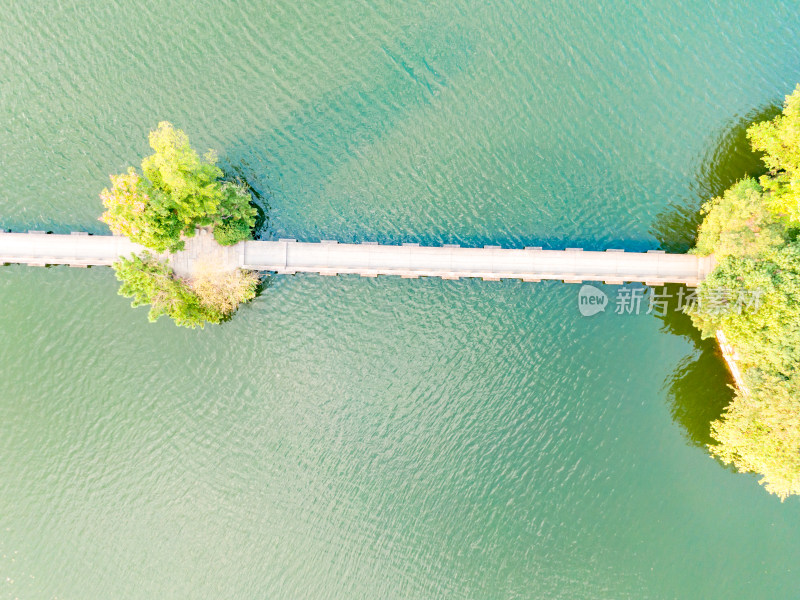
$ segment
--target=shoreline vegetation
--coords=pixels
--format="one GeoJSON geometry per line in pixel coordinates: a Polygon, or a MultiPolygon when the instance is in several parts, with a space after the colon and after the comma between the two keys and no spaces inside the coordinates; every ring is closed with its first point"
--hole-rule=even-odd
{"type": "Polygon", "coordinates": [[[148,317],[151,322],[166,314],[178,325],[193,328],[210,323],[219,323],[231,317],[240,304],[255,297],[259,279],[257,273],[232,267],[221,261],[202,263],[193,272],[177,274],[171,265],[171,257],[185,248],[199,230],[211,231],[215,246],[229,246],[251,238],[257,212],[246,186],[222,180],[223,172],[217,165],[217,155],[211,150],[202,159],[191,147],[185,133],[163,121],[148,137],[154,154],[143,159],[141,175],[131,166],[125,174],[111,176],[111,188],[102,190],[101,199],[106,210],[100,218],[112,231],[148,248],[150,252],[117,261],[113,266],[121,285],[119,294],[133,299],[132,306],[151,305],[148,317]]]}
{"type": "Polygon", "coordinates": [[[711,424],[711,434],[716,443],[709,446],[712,455],[744,472],[758,473],[766,490],[784,500],[791,495],[800,494],[800,326],[800,149],[800,89],[800,85],[786,99],[783,112],[773,119],[751,125],[747,132],[752,148],[761,153],[769,172],[759,178],[745,177],[703,206],[704,219],[699,228],[697,242],[691,253],[703,256],[714,254],[718,265],[697,289],[699,303],[687,312],[703,336],[725,339],[736,352],[743,382],[736,386],[734,398],[720,418],[711,424]],[[758,294],[761,301],[755,310],[743,310],[732,301],[743,294],[758,294]]]}

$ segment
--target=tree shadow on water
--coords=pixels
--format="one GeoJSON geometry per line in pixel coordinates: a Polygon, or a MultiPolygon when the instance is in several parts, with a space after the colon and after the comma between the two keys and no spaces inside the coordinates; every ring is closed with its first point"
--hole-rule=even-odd
{"type": "MultiPolygon", "coordinates": [[[[710,423],[721,416],[723,410],[733,398],[732,384],[733,380],[729,373],[716,343],[715,339],[701,339],[700,333],[692,324],[689,316],[671,306],[664,316],[659,317],[662,322],[662,331],[685,338],[692,346],[693,352],[683,359],[665,381],[664,386],[667,392],[670,411],[673,419],[681,428],[688,441],[697,446],[704,447],[713,442],[710,433],[710,423]]],[[[671,298],[676,298],[681,285],[666,286],[671,298]]]]}
{"type": "Polygon", "coordinates": [[[263,179],[256,176],[247,162],[242,159],[237,163],[232,163],[226,160],[222,165],[223,173],[223,180],[245,186],[251,197],[250,205],[256,209],[257,213],[253,233],[255,239],[259,239],[260,235],[265,232],[268,226],[268,214],[270,207],[271,192],[258,183],[263,179]]]}
{"type": "MultiPolygon", "coordinates": [[[[735,182],[746,176],[758,177],[766,171],[759,154],[752,150],[746,135],[747,128],[754,122],[768,120],[780,113],[781,107],[776,104],[752,111],[743,117],[734,120],[713,140],[708,150],[701,159],[693,189],[695,193],[683,202],[674,203],[657,217],[650,231],[659,240],[661,248],[668,252],[684,253],[694,246],[698,227],[702,219],[700,208],[705,201],[720,195],[735,182]]],[[[661,318],[663,331],[685,338],[693,346],[693,352],[682,361],[664,383],[667,391],[670,411],[675,422],[680,425],[687,439],[696,446],[704,447],[714,441],[710,434],[710,424],[720,416],[733,397],[733,380],[720,353],[715,339],[703,339],[687,315],[672,308],[661,318]]],[[[675,299],[681,286],[667,286],[667,292],[675,299]]]]}
{"type": "Polygon", "coordinates": [[[772,119],[781,112],[781,104],[772,104],[750,112],[743,116],[730,121],[709,145],[709,149],[700,157],[696,179],[692,187],[693,193],[690,198],[674,202],[657,216],[649,231],[659,240],[661,249],[669,252],[684,253],[694,246],[698,227],[703,219],[700,210],[703,203],[722,194],[729,187],[746,176],[758,177],[766,172],[766,168],[761,160],[761,154],[752,150],[746,134],[748,128],[752,123],[772,119]]]}
{"type": "MultiPolygon", "coordinates": [[[[223,161],[222,167],[224,175],[223,179],[240,185],[244,185],[251,196],[250,205],[256,209],[257,213],[253,233],[254,239],[259,239],[266,232],[269,225],[268,214],[270,207],[269,201],[271,196],[269,189],[261,187],[259,183],[263,178],[256,177],[250,165],[242,159],[237,163],[233,163],[228,160],[223,161]]],[[[255,293],[255,298],[261,296],[273,283],[272,275],[261,271],[255,293]]]]}

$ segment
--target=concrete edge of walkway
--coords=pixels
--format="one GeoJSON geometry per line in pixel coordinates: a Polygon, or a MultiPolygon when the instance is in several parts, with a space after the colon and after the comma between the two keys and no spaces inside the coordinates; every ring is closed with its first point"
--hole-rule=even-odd
{"type": "MultiPolygon", "coordinates": [[[[373,243],[351,244],[327,240],[320,242],[299,242],[290,238],[276,241],[246,241],[225,249],[232,267],[286,274],[313,273],[324,275],[352,274],[367,277],[390,275],[407,278],[436,277],[447,279],[476,278],[487,280],[517,279],[523,281],[560,280],[568,283],[597,282],[616,284],[640,282],[650,285],[674,283],[696,286],[714,269],[714,256],[702,257],[686,254],[667,254],[662,251],[628,252],[620,250],[588,251],[578,248],[559,250],[545,250],[540,247],[508,248],[489,246],[478,248],[453,245],[423,246],[416,244],[389,245],[373,243]]],[[[24,233],[0,232],[0,263],[18,263],[32,266],[67,265],[78,267],[108,266],[121,257],[142,252],[145,248],[121,236],[93,235],[82,232],[51,234],[39,231],[24,233]]]]}

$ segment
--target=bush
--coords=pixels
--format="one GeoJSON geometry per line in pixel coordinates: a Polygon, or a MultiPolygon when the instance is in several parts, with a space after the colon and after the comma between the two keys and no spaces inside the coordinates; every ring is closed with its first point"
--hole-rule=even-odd
{"type": "Polygon", "coordinates": [[[217,215],[215,215],[215,222],[213,232],[214,237],[218,243],[225,246],[234,244],[252,238],[251,231],[255,224],[257,209],[250,204],[251,198],[249,192],[245,186],[227,182],[222,185],[222,198],[217,215]]]}
{"type": "Polygon", "coordinates": [[[234,221],[224,221],[213,228],[213,235],[215,239],[220,245],[229,246],[251,238],[251,229],[246,222],[236,220],[234,221]]]}
{"type": "Polygon", "coordinates": [[[230,272],[222,272],[211,269],[204,269],[200,267],[197,271],[190,285],[200,301],[201,305],[214,312],[227,316],[233,314],[239,305],[254,298],[259,281],[258,275],[254,272],[240,269],[230,272]]]}
{"type": "Polygon", "coordinates": [[[194,328],[198,326],[202,328],[207,323],[219,323],[233,313],[240,302],[251,299],[255,294],[255,284],[251,284],[250,279],[243,275],[234,277],[232,281],[222,281],[227,287],[215,288],[215,281],[201,282],[198,290],[175,278],[170,267],[149,254],[118,260],[114,265],[117,278],[122,282],[119,294],[133,299],[132,306],[151,305],[148,318],[152,323],[164,314],[173,319],[177,325],[194,328]]]}

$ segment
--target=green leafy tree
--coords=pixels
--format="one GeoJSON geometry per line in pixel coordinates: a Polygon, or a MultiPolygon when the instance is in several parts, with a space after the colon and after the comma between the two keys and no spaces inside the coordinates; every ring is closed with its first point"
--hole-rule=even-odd
{"type": "Polygon", "coordinates": [[[786,98],[782,114],[771,120],[752,125],[747,134],[754,149],[764,153],[763,159],[770,171],[760,179],[765,190],[769,192],[769,205],[777,213],[785,216],[794,224],[800,223],[800,84],[794,92],[786,98]]]}
{"type": "Polygon", "coordinates": [[[782,500],[793,494],[800,494],[800,388],[800,376],[786,378],[755,370],[748,374],[749,394],[738,391],[734,400],[725,410],[724,417],[712,424],[712,436],[720,442],[711,447],[711,452],[725,462],[734,464],[740,471],[762,474],[761,482],[768,491],[779,496],[782,500]]]}
{"type": "Polygon", "coordinates": [[[718,261],[728,256],[757,256],[770,248],[778,246],[784,242],[785,226],[782,220],[766,207],[763,190],[754,178],[745,178],[724,192],[723,196],[714,199],[704,205],[702,211],[705,217],[699,228],[697,244],[691,252],[702,255],[715,254],[718,261]]]}
{"type": "Polygon", "coordinates": [[[800,90],[799,86],[787,99],[783,114],[770,121],[751,126],[747,132],[754,149],[764,152],[764,159],[770,171],[757,182],[750,178],[742,180],[704,206],[704,220],[699,229],[697,245],[692,252],[703,255],[714,254],[718,265],[698,288],[699,304],[687,310],[704,337],[712,336],[720,329],[738,352],[747,387],[739,390],[721,418],[711,424],[711,435],[718,442],[710,447],[712,454],[744,471],[758,472],[767,490],[783,499],[792,494],[800,494],[800,331],[800,243],[797,239],[800,220],[800,90]],[[740,303],[743,298],[759,298],[755,306],[740,303]]]}
{"type": "Polygon", "coordinates": [[[754,366],[771,372],[783,374],[792,373],[800,361],[800,244],[789,243],[758,257],[728,257],[723,259],[699,287],[697,293],[700,303],[689,313],[693,321],[706,338],[712,336],[721,329],[736,348],[744,366],[754,366]]]}
{"type": "Polygon", "coordinates": [[[175,219],[168,196],[154,187],[130,168],[127,174],[111,176],[112,188],[102,190],[101,198],[106,211],[101,218],[115,234],[125,236],[132,240],[158,252],[175,251],[182,247],[181,237],[182,229],[181,223],[175,219]]]}
{"type": "Polygon", "coordinates": [[[202,302],[195,292],[183,282],[175,278],[169,265],[150,255],[133,256],[129,259],[122,259],[114,264],[116,275],[121,282],[119,294],[133,299],[132,306],[150,305],[148,319],[153,322],[163,315],[170,317],[179,325],[192,328],[204,326],[206,322],[219,323],[226,315],[202,302]]]}
{"type": "Polygon", "coordinates": [[[176,129],[168,122],[161,122],[156,130],[149,134],[149,143],[155,153],[142,161],[142,172],[155,188],[163,192],[170,200],[174,218],[181,223],[183,232],[188,234],[196,227],[212,224],[223,197],[222,187],[219,181],[223,174],[216,164],[216,155],[210,150],[202,161],[195,150],[191,148],[188,138],[184,132],[176,129]]]}
{"type": "Polygon", "coordinates": [[[222,198],[215,219],[213,234],[217,242],[223,246],[232,245],[251,238],[251,231],[255,224],[257,209],[250,204],[250,194],[244,186],[226,182],[221,186],[222,198]]]}
{"type": "Polygon", "coordinates": [[[119,260],[113,265],[118,279],[122,282],[119,294],[133,299],[132,306],[150,305],[148,318],[152,322],[165,315],[173,319],[177,325],[193,328],[202,327],[207,323],[219,323],[234,314],[240,304],[254,298],[259,280],[256,273],[240,269],[229,272],[221,272],[213,266],[200,266],[190,281],[176,278],[168,263],[146,253],[138,256],[119,260]]]}
{"type": "Polygon", "coordinates": [[[183,247],[182,236],[192,236],[196,228],[207,226],[221,227],[221,233],[215,237],[229,244],[249,238],[255,222],[256,209],[250,205],[250,195],[244,186],[221,181],[223,173],[216,164],[216,155],[210,150],[203,159],[191,148],[186,134],[163,121],[148,137],[154,154],[142,160],[142,177],[132,168],[125,174],[111,177],[112,188],[103,190],[101,197],[106,211],[101,218],[115,234],[123,235],[157,252],[175,252],[183,247]]]}

